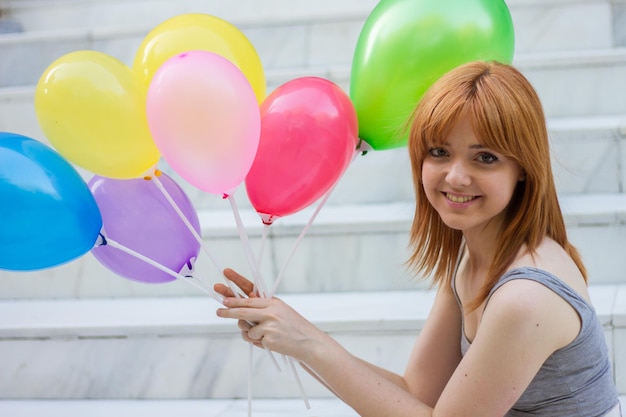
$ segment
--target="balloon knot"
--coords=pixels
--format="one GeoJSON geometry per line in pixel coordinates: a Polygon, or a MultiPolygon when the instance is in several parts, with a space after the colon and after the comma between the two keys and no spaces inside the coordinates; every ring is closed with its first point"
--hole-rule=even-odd
{"type": "Polygon", "coordinates": [[[260,216],[263,224],[267,226],[268,226],[272,225],[275,220],[279,218],[280,217],[275,215],[263,213],[258,213],[260,216]]]}
{"type": "Polygon", "coordinates": [[[225,193],[223,193],[222,197],[223,199],[227,199],[229,198],[229,194],[225,193]]]}
{"type": "Polygon", "coordinates": [[[98,246],[103,246],[107,245],[107,241],[105,236],[101,233],[99,233],[98,240],[98,246]]]}
{"type": "Polygon", "coordinates": [[[369,151],[373,150],[373,149],[366,141],[361,138],[357,138],[359,139],[356,150],[361,153],[361,156],[365,156],[369,151]]]}
{"type": "MultiPolygon", "coordinates": [[[[155,168],[154,171],[154,176],[158,177],[162,175],[162,172],[158,169],[155,168]]],[[[143,178],[143,179],[148,181],[153,179],[151,175],[145,175],[143,178]]]]}

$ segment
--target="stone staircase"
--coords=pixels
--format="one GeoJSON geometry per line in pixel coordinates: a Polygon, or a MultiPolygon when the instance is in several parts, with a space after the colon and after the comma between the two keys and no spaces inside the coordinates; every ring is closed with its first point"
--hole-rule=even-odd
{"type": "MultiPolygon", "coordinates": [[[[289,372],[278,372],[267,355],[257,351],[252,359],[253,378],[249,378],[249,352],[233,324],[215,319],[216,302],[183,281],[159,285],[140,284],[115,276],[88,254],[78,260],[56,268],[33,272],[0,272],[0,410],[9,415],[98,414],[93,410],[148,410],[153,416],[175,408],[180,415],[242,416],[250,379],[260,408],[285,410],[285,415],[308,415],[301,401],[302,395],[289,372]]],[[[529,78],[540,92],[549,121],[557,183],[571,238],[581,251],[590,271],[591,291],[611,350],[618,389],[626,394],[626,175],[626,5],[619,0],[508,0],[517,33],[515,63],[529,78]]],[[[194,12],[213,14],[233,23],[250,38],[263,62],[269,89],[302,75],[320,75],[348,88],[352,53],[364,22],[377,0],[316,1],[272,0],[203,1],[185,0],[0,0],[0,18],[9,19],[21,32],[0,34],[0,129],[46,141],[35,119],[33,97],[38,76],[57,58],[74,50],[97,49],[130,64],[138,47],[150,29],[171,16],[194,12]]],[[[405,270],[407,236],[412,214],[412,189],[409,163],[404,149],[368,153],[354,160],[290,261],[278,293],[358,355],[399,372],[432,302],[432,290],[405,270]]],[[[262,273],[268,281],[283,268],[314,208],[279,220],[266,230],[248,203],[243,188],[234,193],[253,249],[265,245],[262,273]]],[[[232,211],[226,200],[198,191],[178,178],[199,211],[205,246],[221,264],[249,272],[232,211]]],[[[328,416],[353,415],[305,373],[299,373],[306,395],[321,405],[311,411],[328,416]]],[[[217,270],[201,253],[196,272],[209,281],[217,282],[217,270]]]]}

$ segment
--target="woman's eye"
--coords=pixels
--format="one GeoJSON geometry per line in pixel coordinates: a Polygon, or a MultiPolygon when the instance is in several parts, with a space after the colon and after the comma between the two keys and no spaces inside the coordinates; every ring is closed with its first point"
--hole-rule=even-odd
{"type": "Polygon", "coordinates": [[[447,154],[445,150],[441,148],[433,147],[434,148],[430,148],[428,152],[430,156],[437,158],[446,156],[447,154]]]}
{"type": "Polygon", "coordinates": [[[477,160],[483,163],[490,164],[495,162],[499,159],[494,155],[489,153],[482,153],[477,156],[477,160]]]}

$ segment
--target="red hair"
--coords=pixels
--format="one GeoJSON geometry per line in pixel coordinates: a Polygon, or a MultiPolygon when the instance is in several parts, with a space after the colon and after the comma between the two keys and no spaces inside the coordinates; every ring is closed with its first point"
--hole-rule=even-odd
{"type": "Polygon", "coordinates": [[[498,237],[497,251],[477,297],[468,308],[475,309],[484,301],[495,284],[524,244],[532,255],[545,236],[550,237],[566,250],[587,280],[587,274],[579,253],[568,241],[565,224],[559,205],[551,167],[549,143],[545,118],[539,97],[527,79],[517,70],[511,66],[494,62],[472,62],[457,67],[436,81],[423,96],[412,115],[408,143],[416,200],[415,214],[410,233],[411,255],[408,262],[416,271],[432,277],[434,284],[450,284],[462,241],[462,233],[445,225],[427,199],[422,184],[422,163],[429,149],[434,145],[443,143],[452,127],[462,114],[469,116],[474,132],[482,140],[484,145],[515,161],[525,174],[525,181],[519,181],[505,212],[505,220],[498,237]]]}

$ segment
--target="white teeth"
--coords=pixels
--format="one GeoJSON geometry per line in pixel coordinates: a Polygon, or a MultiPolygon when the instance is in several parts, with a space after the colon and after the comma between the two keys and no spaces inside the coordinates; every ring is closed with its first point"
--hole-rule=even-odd
{"type": "Polygon", "coordinates": [[[476,197],[470,196],[459,196],[447,193],[446,194],[446,198],[451,201],[455,203],[466,203],[474,199],[476,197]]]}

